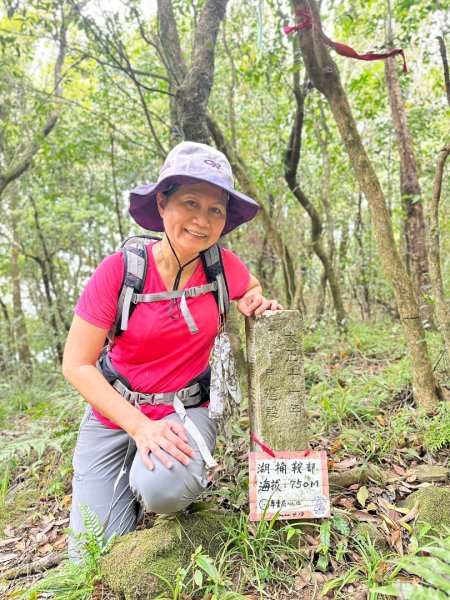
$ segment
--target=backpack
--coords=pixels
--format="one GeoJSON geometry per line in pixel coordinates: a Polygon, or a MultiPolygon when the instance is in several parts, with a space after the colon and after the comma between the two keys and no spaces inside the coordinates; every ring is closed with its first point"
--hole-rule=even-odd
{"type": "Polygon", "coordinates": [[[229,293],[224,270],[221,251],[219,244],[215,244],[200,254],[208,284],[180,290],[150,294],[142,294],[147,274],[148,260],[147,245],[154,240],[161,241],[159,237],[148,235],[140,235],[127,238],[121,246],[124,262],[124,273],[121,288],[118,299],[115,319],[107,335],[108,349],[112,348],[115,337],[119,336],[128,328],[128,321],[138,303],[155,301],[176,298],[181,298],[181,311],[192,334],[197,334],[198,330],[187,307],[186,297],[195,297],[204,293],[213,292],[219,311],[221,322],[224,322],[229,311],[230,304],[229,293]]]}

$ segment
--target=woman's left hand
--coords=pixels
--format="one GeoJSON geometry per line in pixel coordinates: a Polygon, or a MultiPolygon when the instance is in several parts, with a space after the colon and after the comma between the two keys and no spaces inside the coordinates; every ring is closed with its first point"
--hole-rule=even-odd
{"type": "Polygon", "coordinates": [[[240,298],[237,304],[237,308],[243,315],[248,316],[253,315],[251,314],[259,315],[268,310],[283,310],[283,306],[275,300],[266,300],[260,293],[256,292],[257,293],[240,298]]]}

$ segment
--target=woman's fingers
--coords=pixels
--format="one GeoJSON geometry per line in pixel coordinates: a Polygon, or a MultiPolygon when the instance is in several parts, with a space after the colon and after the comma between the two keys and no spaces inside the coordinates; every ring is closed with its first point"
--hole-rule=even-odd
{"type": "MultiPolygon", "coordinates": [[[[186,444],[180,447],[170,440],[166,438],[162,438],[158,443],[159,448],[163,450],[169,455],[185,465],[189,464],[190,458],[194,458],[191,454],[191,448],[186,444]]],[[[159,459],[159,454],[155,452],[156,455],[159,459]]],[[[169,468],[172,466],[170,464],[169,468]]],[[[166,464],[164,460],[164,464],[166,464]]]]}
{"type": "Polygon", "coordinates": [[[142,460],[144,464],[149,470],[153,470],[154,468],[154,463],[150,460],[149,456],[150,452],[150,448],[146,446],[142,446],[139,450],[141,457],[142,460]]]}
{"type": "Polygon", "coordinates": [[[144,463],[151,471],[155,466],[149,456],[150,453],[154,454],[168,469],[173,466],[173,458],[186,465],[188,464],[190,459],[195,457],[195,451],[189,445],[187,436],[184,427],[180,424],[174,421],[168,420],[163,420],[156,422],[151,422],[151,428],[146,430],[144,435],[141,435],[139,440],[136,440],[144,463]]]}
{"type": "Polygon", "coordinates": [[[181,439],[185,442],[188,443],[188,438],[186,434],[185,428],[179,423],[175,421],[166,421],[171,424],[170,425],[171,431],[173,432],[181,439]]]}
{"type": "Polygon", "coordinates": [[[250,316],[252,314],[259,315],[268,310],[283,310],[283,306],[275,300],[266,300],[261,294],[257,293],[253,295],[245,298],[243,298],[238,301],[238,308],[240,312],[246,316],[250,316]]]}

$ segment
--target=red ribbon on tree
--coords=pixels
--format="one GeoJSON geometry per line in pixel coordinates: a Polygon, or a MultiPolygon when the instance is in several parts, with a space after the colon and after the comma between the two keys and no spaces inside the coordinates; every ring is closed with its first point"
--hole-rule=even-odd
{"type": "Polygon", "coordinates": [[[342,43],[334,41],[327,37],[320,27],[313,21],[311,14],[308,10],[295,10],[297,18],[302,19],[297,25],[285,27],[284,32],[288,35],[294,31],[314,29],[318,34],[324,43],[329,47],[333,49],[340,55],[360,60],[369,61],[384,59],[397,55],[401,55],[403,60],[403,74],[408,72],[405,55],[403,49],[397,48],[385,53],[371,53],[359,54],[351,47],[342,43]]]}

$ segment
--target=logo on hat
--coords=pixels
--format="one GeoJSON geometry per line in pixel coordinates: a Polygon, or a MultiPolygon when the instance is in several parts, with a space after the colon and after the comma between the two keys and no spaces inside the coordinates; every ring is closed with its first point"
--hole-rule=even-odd
{"type": "Polygon", "coordinates": [[[216,162],[211,159],[208,159],[204,160],[204,163],[217,169],[221,169],[221,164],[216,162]]]}

